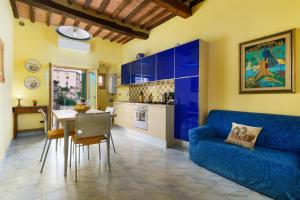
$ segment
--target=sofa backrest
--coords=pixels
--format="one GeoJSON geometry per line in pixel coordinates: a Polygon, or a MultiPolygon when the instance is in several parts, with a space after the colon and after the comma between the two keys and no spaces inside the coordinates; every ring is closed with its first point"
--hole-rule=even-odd
{"type": "Polygon", "coordinates": [[[232,111],[216,110],[212,110],[208,116],[207,124],[215,128],[217,136],[224,139],[226,138],[230,132],[231,128],[233,122],[246,125],[258,127],[263,127],[257,139],[256,146],[260,146],[289,152],[300,155],[300,117],[295,116],[281,115],[268,114],[256,113],[240,112],[232,111]]]}

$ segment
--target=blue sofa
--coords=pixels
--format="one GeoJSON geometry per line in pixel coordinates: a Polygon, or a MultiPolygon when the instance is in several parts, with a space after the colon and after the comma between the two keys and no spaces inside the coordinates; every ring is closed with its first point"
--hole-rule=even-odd
{"type": "Polygon", "coordinates": [[[253,113],[229,111],[214,110],[208,114],[207,124],[201,127],[195,128],[189,131],[189,142],[190,159],[199,165],[211,171],[229,179],[237,183],[275,199],[282,200],[292,199],[293,200],[300,200],[300,117],[292,116],[253,113]],[[232,122],[263,128],[256,142],[255,149],[251,150],[224,142],[231,130],[232,122]]]}

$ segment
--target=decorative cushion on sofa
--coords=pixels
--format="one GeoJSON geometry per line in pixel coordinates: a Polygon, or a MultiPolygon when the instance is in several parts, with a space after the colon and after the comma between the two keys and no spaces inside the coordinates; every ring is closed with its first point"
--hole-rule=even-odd
{"type": "Polygon", "coordinates": [[[225,142],[242,146],[246,148],[253,148],[257,139],[258,136],[262,128],[258,127],[248,126],[242,124],[238,124],[233,122],[232,125],[231,131],[226,140],[225,141],[225,142]]]}

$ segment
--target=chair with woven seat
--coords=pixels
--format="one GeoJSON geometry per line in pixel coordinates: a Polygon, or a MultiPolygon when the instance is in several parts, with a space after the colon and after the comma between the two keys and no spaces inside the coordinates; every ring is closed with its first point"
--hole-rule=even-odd
{"type": "Polygon", "coordinates": [[[109,171],[111,171],[110,160],[110,122],[111,124],[110,117],[110,113],[108,112],[104,112],[102,113],[79,113],[76,115],[75,128],[75,134],[76,135],[72,136],[72,140],[75,146],[75,180],[77,183],[77,148],[81,146],[88,146],[96,144],[100,145],[99,146],[99,164],[100,166],[101,158],[101,150],[100,143],[104,141],[107,142],[107,159],[109,171]]]}
{"type": "MultiPolygon", "coordinates": [[[[42,115],[44,119],[44,125],[45,123],[44,129],[46,136],[46,140],[43,149],[42,154],[40,160],[41,161],[43,161],[41,169],[40,172],[41,174],[43,171],[44,167],[48,154],[51,143],[53,139],[60,139],[64,138],[64,129],[62,129],[48,130],[48,122],[47,117],[45,113],[41,108],[39,111],[42,115]],[[44,155],[44,161],[43,158],[44,155]],[[48,147],[47,145],[48,142],[48,147]],[[45,157],[44,154],[44,152],[45,154],[45,157]],[[46,150],[46,154],[45,151],[46,150]],[[47,151],[46,149],[47,148],[47,151]]],[[[70,136],[74,135],[75,133],[76,132],[72,131],[70,132],[70,136]]]]}

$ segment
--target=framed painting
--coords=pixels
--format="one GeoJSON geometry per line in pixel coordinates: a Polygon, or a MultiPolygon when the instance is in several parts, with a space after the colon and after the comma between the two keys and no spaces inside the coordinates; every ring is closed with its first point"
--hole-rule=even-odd
{"type": "Polygon", "coordinates": [[[294,75],[294,55],[295,29],[268,36],[245,42],[240,44],[240,93],[245,93],[288,92],[295,92],[294,83],[295,80],[294,75]]]}
{"type": "Polygon", "coordinates": [[[5,82],[4,69],[4,44],[2,40],[1,39],[0,37],[0,83],[4,83],[5,82]]]}

